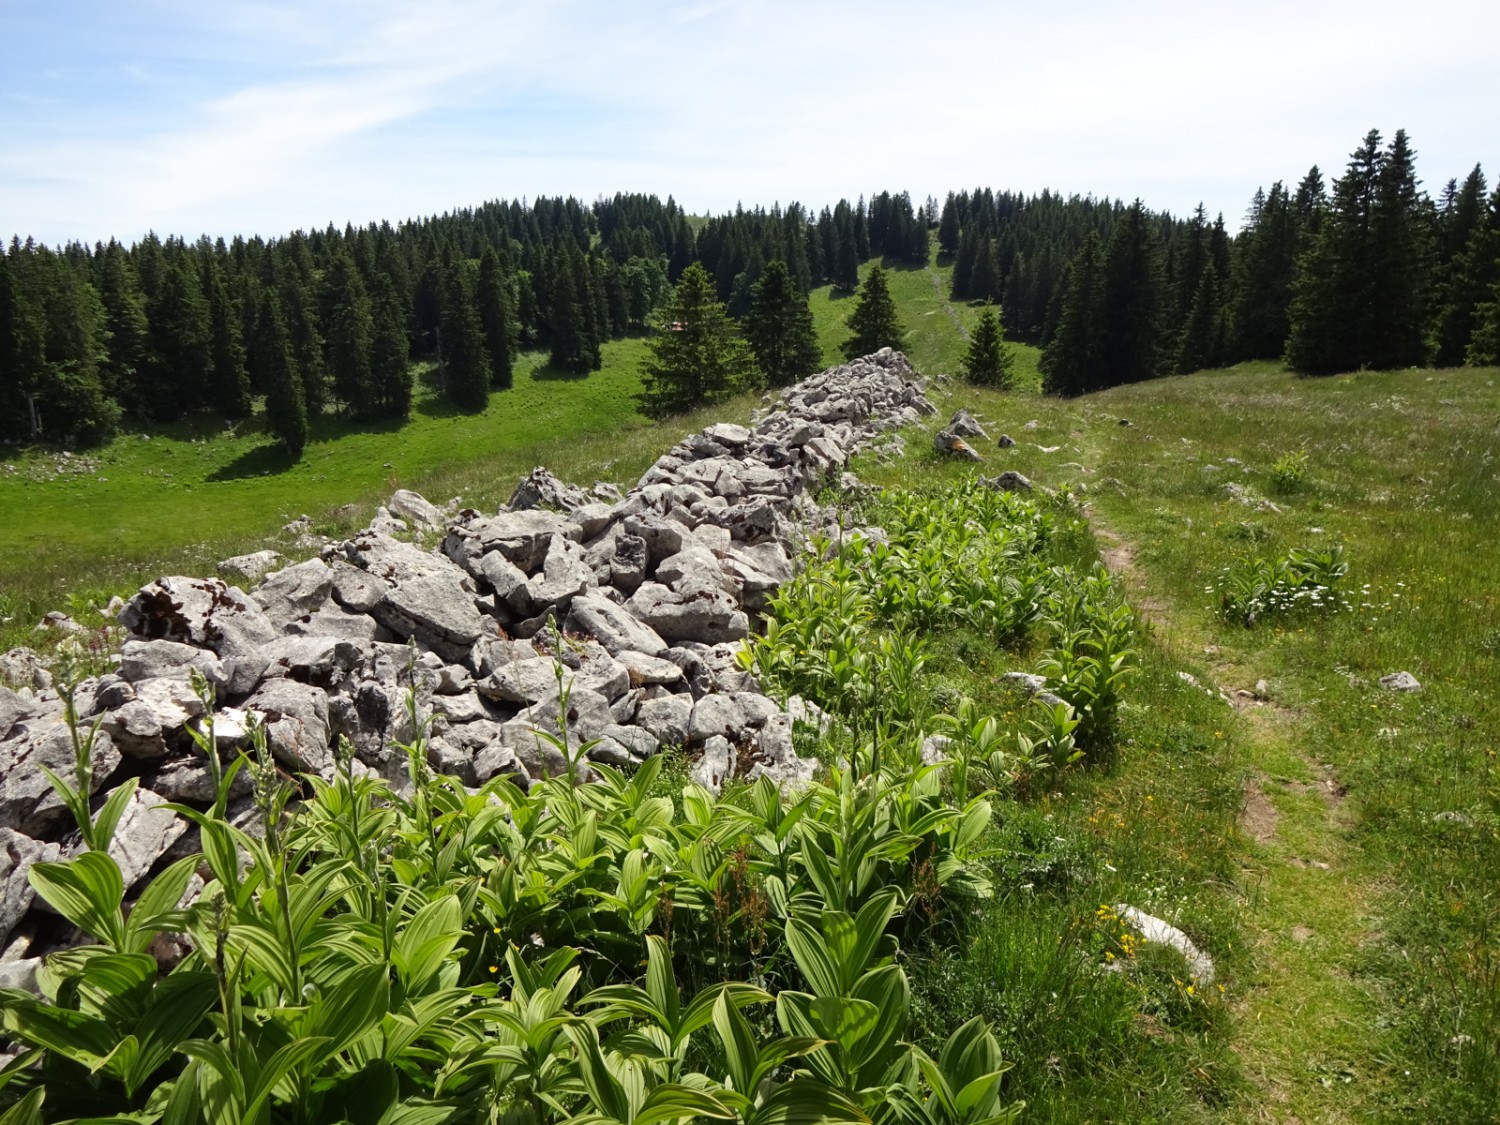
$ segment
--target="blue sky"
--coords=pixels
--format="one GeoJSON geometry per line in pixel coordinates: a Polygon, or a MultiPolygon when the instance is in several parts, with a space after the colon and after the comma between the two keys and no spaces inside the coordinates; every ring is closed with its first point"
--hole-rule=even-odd
{"type": "Polygon", "coordinates": [[[0,231],[49,241],[137,238],[145,232],[233,236],[419,216],[494,199],[549,194],[670,193],[695,212],[796,200],[815,206],[890,188],[923,197],[972,186],[1112,195],[1185,214],[1201,201],[1235,226],[1256,186],[1298,179],[1314,163],[1335,174],[1368,129],[1408,129],[1429,191],[1480,163],[1500,175],[1500,129],[1495,60],[1500,57],[1500,3],[1459,0],[1440,5],[1266,0],[1260,3],[1104,2],[659,2],[624,3],[330,0],[217,3],[210,0],[0,0],[0,231]]]}

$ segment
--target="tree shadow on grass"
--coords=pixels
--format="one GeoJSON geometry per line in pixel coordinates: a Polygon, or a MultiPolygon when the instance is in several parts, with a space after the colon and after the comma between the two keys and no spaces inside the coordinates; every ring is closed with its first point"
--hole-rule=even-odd
{"type": "Polygon", "coordinates": [[[278,475],[294,467],[297,463],[288,453],[283,445],[278,442],[256,446],[206,476],[206,481],[216,483],[265,476],[278,475]]]}
{"type": "Polygon", "coordinates": [[[529,375],[533,380],[543,382],[575,382],[587,379],[591,372],[576,372],[547,363],[535,367],[529,375]]]}

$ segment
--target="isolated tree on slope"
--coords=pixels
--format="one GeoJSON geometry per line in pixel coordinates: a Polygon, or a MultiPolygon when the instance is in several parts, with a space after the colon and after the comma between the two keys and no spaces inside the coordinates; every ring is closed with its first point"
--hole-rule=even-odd
{"type": "Polygon", "coordinates": [[[1014,358],[1004,342],[1000,317],[995,307],[985,307],[971,337],[964,361],[964,377],[969,383],[996,388],[1009,388],[1013,377],[1014,358]]]}
{"type": "Polygon", "coordinates": [[[308,422],[303,385],[293,361],[278,294],[268,287],[262,294],[251,355],[266,391],[266,429],[282,443],[293,460],[300,459],[308,439],[308,422]]]}
{"type": "Polygon", "coordinates": [[[714,283],[700,263],[694,262],[684,270],[671,298],[659,315],[658,327],[649,344],[650,357],[644,369],[645,383],[641,405],[646,414],[657,418],[722,401],[741,391],[760,385],[763,378],[751,350],[715,293],[714,283]]]}
{"type": "Polygon", "coordinates": [[[896,307],[890,295],[884,270],[877,264],[872,266],[860,290],[857,306],[847,322],[852,334],[842,347],[847,360],[867,355],[885,347],[900,348],[905,334],[900,327],[896,307]]]}
{"type": "Polygon", "coordinates": [[[807,301],[797,290],[785,263],[778,260],[768,264],[754,289],[745,333],[760,367],[771,386],[786,386],[817,370],[821,364],[821,352],[816,339],[812,313],[807,301]]]}

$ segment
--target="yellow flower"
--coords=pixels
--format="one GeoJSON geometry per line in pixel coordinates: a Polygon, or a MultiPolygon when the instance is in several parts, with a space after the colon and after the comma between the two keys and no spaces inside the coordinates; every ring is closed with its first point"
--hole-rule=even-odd
{"type": "Polygon", "coordinates": [[[494,974],[498,972],[498,965],[490,965],[488,968],[489,973],[494,974]]]}

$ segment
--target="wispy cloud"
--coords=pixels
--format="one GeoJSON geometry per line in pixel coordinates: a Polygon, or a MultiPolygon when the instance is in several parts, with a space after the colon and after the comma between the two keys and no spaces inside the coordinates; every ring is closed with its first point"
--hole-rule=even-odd
{"type": "Polygon", "coordinates": [[[645,190],[672,194],[698,210],[797,198],[813,205],[888,187],[923,195],[976,184],[1142,197],[1151,205],[1183,212],[1202,200],[1234,221],[1257,184],[1298,177],[1315,161],[1334,172],[1367,128],[1408,128],[1422,154],[1422,174],[1437,183],[1488,156],[1500,166],[1500,117],[1485,112],[1500,18],[1492,4],[1460,0],[1429,21],[1401,2],[1203,6],[1174,0],[1053,4],[957,2],[936,5],[762,2],[634,3],[335,0],[214,5],[158,0],[119,7],[71,2],[0,7],[0,34],[19,63],[0,79],[0,224],[47,239],[137,237],[146,230],[228,234],[417,215],[500,196],[645,190]]]}

